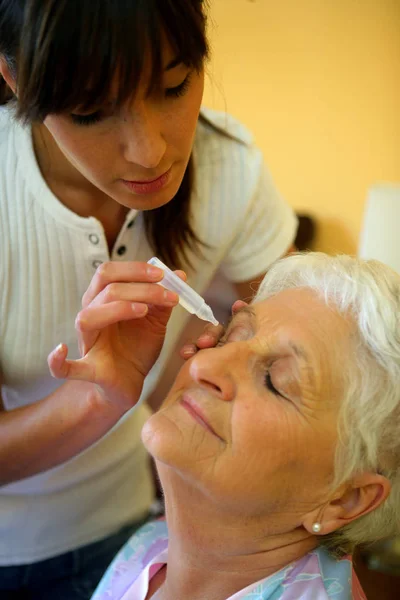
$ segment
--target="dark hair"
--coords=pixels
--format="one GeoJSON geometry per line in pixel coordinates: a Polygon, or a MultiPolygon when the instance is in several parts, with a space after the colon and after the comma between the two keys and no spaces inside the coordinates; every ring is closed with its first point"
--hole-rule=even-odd
{"type": "MultiPolygon", "coordinates": [[[[0,54],[8,65],[17,85],[16,116],[24,122],[43,121],[48,114],[72,112],[78,108],[87,111],[96,110],[116,92],[119,106],[134,96],[149,57],[151,69],[149,81],[149,92],[161,85],[163,70],[161,41],[164,33],[177,58],[192,68],[200,70],[208,54],[206,30],[205,4],[203,0],[0,0],[0,54]],[[112,89],[118,76],[118,90],[112,89]]],[[[191,157],[179,191],[173,200],[160,208],[144,212],[146,233],[154,251],[171,266],[176,268],[188,262],[187,250],[198,252],[201,243],[191,225],[190,200],[193,188],[194,165],[191,157]]],[[[0,105],[10,101],[9,88],[0,80],[0,105]]]]}

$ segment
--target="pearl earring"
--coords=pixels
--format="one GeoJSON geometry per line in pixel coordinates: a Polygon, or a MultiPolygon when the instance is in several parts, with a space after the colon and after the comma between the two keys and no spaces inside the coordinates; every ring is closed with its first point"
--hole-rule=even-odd
{"type": "Polygon", "coordinates": [[[312,526],[312,531],[315,533],[320,533],[320,532],[322,528],[321,524],[317,522],[315,522],[312,526]]]}

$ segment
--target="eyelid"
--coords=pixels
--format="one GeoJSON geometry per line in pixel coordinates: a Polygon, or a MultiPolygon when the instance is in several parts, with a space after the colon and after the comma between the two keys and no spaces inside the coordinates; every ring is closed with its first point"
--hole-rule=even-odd
{"type": "MultiPolygon", "coordinates": [[[[273,367],[275,362],[280,361],[280,358],[276,358],[271,360],[266,364],[264,374],[268,373],[272,383],[277,392],[280,397],[296,406],[296,399],[301,398],[301,385],[295,376],[293,378],[290,372],[285,371],[283,374],[278,373],[274,374],[274,369],[273,367]],[[293,379],[295,379],[295,383],[300,386],[298,394],[295,389],[292,389],[293,379]]],[[[290,369],[289,365],[286,369],[290,369]]]]}
{"type": "Polygon", "coordinates": [[[101,111],[94,111],[93,113],[85,114],[81,114],[83,115],[72,113],[71,118],[74,123],[84,126],[86,126],[100,122],[104,117],[101,111]]]}
{"type": "Polygon", "coordinates": [[[191,76],[193,72],[189,71],[183,81],[179,84],[175,86],[170,87],[166,87],[165,92],[166,97],[177,97],[184,96],[188,90],[191,82],[191,76]]]}

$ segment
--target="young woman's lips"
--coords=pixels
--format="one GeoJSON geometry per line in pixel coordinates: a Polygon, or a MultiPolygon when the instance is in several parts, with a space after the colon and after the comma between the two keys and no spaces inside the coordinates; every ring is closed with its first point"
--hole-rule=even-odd
{"type": "Polygon", "coordinates": [[[130,181],[122,179],[122,183],[132,192],[142,195],[150,194],[156,192],[160,190],[167,185],[170,178],[171,170],[172,166],[169,170],[156,179],[149,181],[130,181]]]}
{"type": "Polygon", "coordinates": [[[219,435],[213,429],[204,416],[200,407],[192,399],[189,394],[184,394],[179,402],[182,406],[193,418],[197,422],[205,429],[218,438],[221,439],[219,435]]]}

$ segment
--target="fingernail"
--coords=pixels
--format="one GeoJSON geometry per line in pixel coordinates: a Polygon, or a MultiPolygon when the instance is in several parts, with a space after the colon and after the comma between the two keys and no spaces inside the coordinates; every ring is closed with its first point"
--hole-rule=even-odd
{"type": "Polygon", "coordinates": [[[58,353],[60,353],[63,349],[63,344],[61,343],[55,348],[55,352],[58,353]]]}
{"type": "Polygon", "coordinates": [[[154,279],[159,280],[163,274],[163,271],[160,269],[151,265],[150,264],[147,268],[147,275],[152,279],[154,279]]]}
{"type": "Polygon", "coordinates": [[[196,353],[196,348],[194,347],[187,347],[182,349],[182,353],[186,356],[192,355],[196,353]]]}
{"type": "Polygon", "coordinates": [[[133,303],[131,304],[133,312],[138,316],[143,315],[145,315],[146,314],[148,309],[146,305],[133,303]]]}
{"type": "Polygon", "coordinates": [[[202,334],[198,339],[198,341],[212,341],[215,339],[209,334],[202,334]]]}

